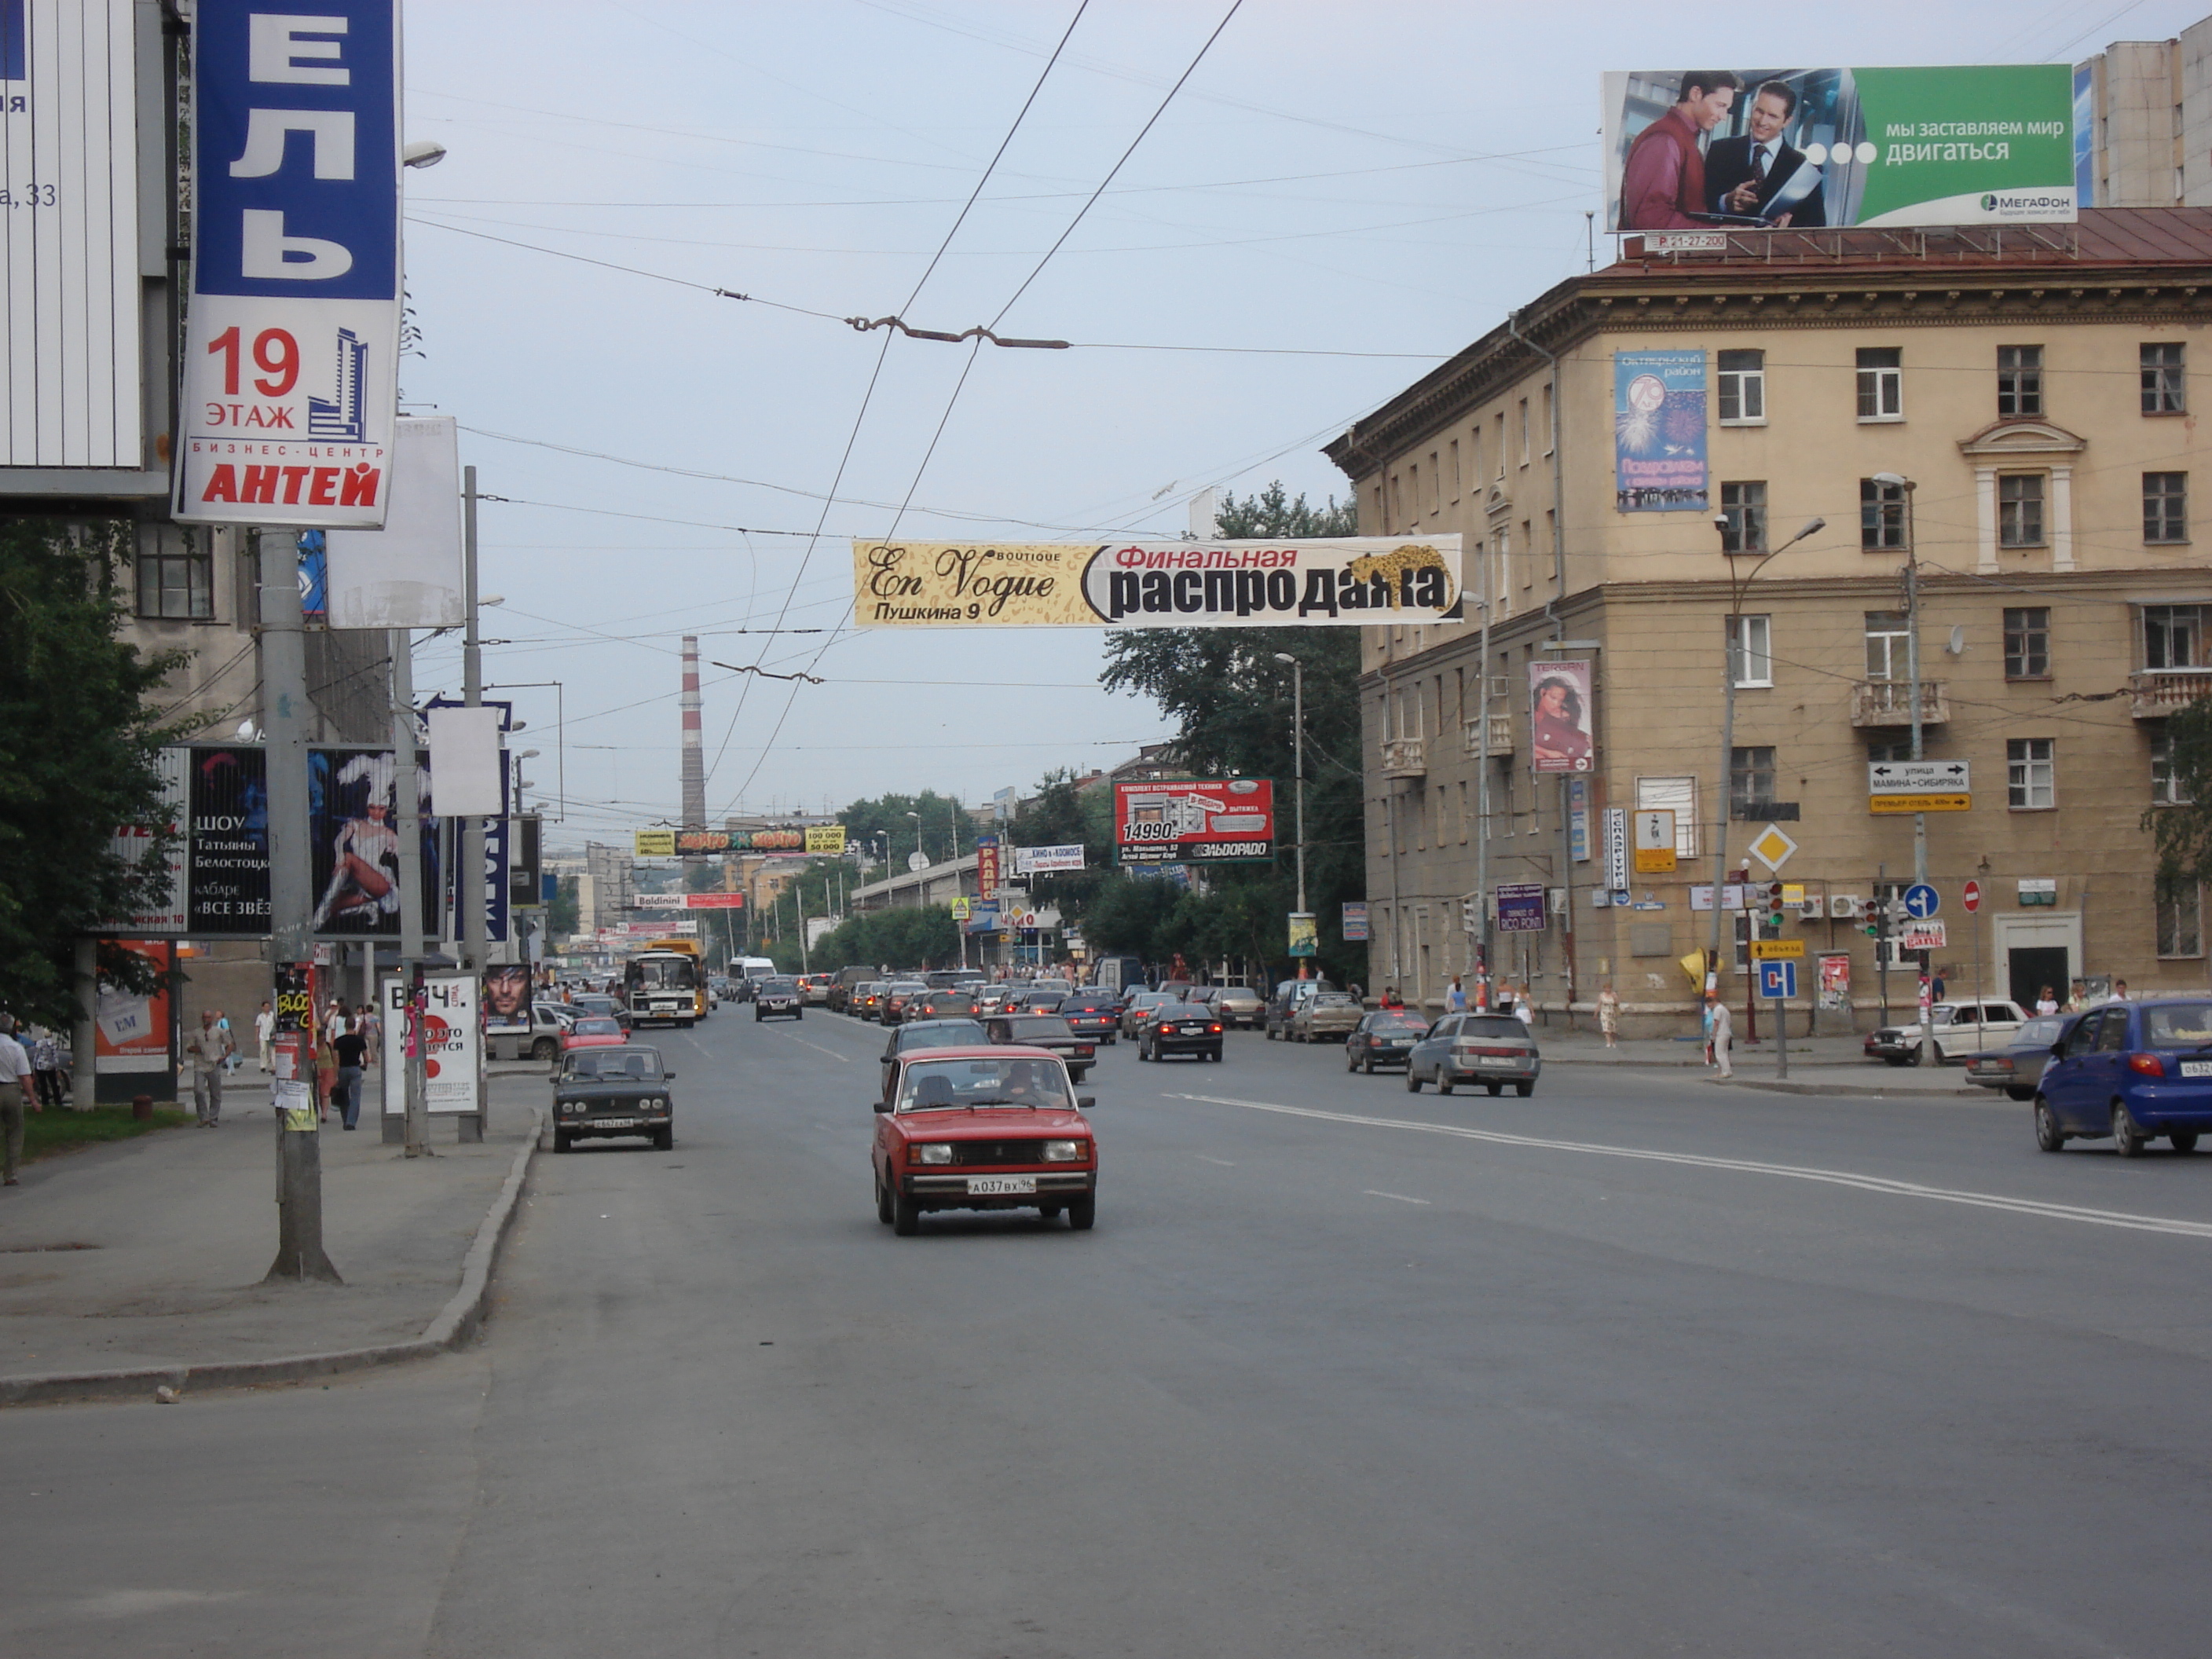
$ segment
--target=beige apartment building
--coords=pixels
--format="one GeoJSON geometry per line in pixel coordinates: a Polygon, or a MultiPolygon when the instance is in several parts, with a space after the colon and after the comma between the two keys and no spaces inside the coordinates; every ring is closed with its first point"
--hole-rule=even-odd
{"type": "MultiPolygon", "coordinates": [[[[1853,910],[1914,872],[1913,817],[1871,811],[1869,767],[1910,756],[1908,557],[1915,559],[1924,757],[1968,765],[1970,808],[1926,814],[1927,864],[1948,938],[1927,959],[1954,990],[2022,994],[2087,975],[2124,978],[2136,991],[2208,985],[2202,895],[2160,899],[2143,816],[2166,800],[2163,717],[2212,687],[2212,592],[2197,427],[2212,352],[2212,210],[2092,210],[2077,225],[1950,232],[1784,232],[1728,236],[1714,252],[1651,252],[1631,237],[1618,264],[1559,284],[1328,447],[1357,489],[1363,532],[1463,536],[1468,615],[1459,625],[1364,629],[1363,693],[1373,975],[1430,1002],[1474,964],[1490,894],[1504,883],[1549,889],[1544,931],[1492,933],[1491,963],[1558,1017],[1613,982],[1636,1030],[1684,1030],[1693,1012],[1716,866],[1802,888],[1780,929],[1723,910],[1723,982],[1739,1008],[1747,995],[1745,932],[1804,941],[1801,1010],[1812,1000],[1820,957],[1848,959],[1849,994],[1830,996],[1821,1030],[1869,1026],[1883,1008],[1876,945],[1853,910]],[[1616,495],[1616,353],[1702,353],[1710,501],[1645,511],[1616,495]],[[1559,659],[1593,665],[1590,769],[1570,780],[1531,771],[1529,665],[1559,659]],[[1627,908],[1609,882],[1606,809],[1675,811],[1676,871],[1629,876],[1627,908]],[[1773,872],[1748,849],[1770,823],[1795,845],[1773,872]],[[1723,760],[1723,661],[1735,683],[1733,732],[1723,760]]],[[[1904,956],[1888,978],[1889,1006],[1911,1006],[1920,959],[1904,956]]]]}

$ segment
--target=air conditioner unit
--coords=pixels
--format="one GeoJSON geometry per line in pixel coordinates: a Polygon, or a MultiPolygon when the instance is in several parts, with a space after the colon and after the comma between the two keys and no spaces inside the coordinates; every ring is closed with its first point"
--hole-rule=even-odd
{"type": "Polygon", "coordinates": [[[1800,907],[1801,919],[1807,921],[1820,920],[1826,913],[1826,903],[1820,896],[1808,896],[1800,907]]]}
{"type": "Polygon", "coordinates": [[[1833,894],[1829,896],[1827,902],[1827,915],[1832,919],[1852,920],[1859,918],[1863,912],[1864,901],[1862,896],[1844,894],[1833,894]]]}

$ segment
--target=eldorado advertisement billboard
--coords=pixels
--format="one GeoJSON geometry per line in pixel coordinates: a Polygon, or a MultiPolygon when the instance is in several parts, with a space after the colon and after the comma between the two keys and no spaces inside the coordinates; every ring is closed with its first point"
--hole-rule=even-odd
{"type": "Polygon", "coordinates": [[[1115,823],[1118,861],[1123,864],[1172,864],[1263,860],[1273,857],[1273,782],[1264,780],[1119,782],[1115,786],[1115,823]]]}
{"type": "Polygon", "coordinates": [[[1791,68],[1613,72],[1603,77],[1607,228],[1619,232],[1972,225],[2075,220],[2072,71],[2063,64],[1887,68],[1791,68]]]}
{"type": "Polygon", "coordinates": [[[1461,620],[1461,537],[1455,533],[1423,538],[1352,538],[1293,542],[1243,541],[1099,544],[989,544],[854,541],[855,620],[866,628],[1060,626],[1129,629],[1431,623],[1461,620]]]}

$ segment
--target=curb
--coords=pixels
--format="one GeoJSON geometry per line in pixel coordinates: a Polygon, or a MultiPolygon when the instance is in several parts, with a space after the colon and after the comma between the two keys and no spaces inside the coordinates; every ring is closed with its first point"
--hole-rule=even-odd
{"type": "Polygon", "coordinates": [[[544,1113],[539,1107],[506,1178],[464,1258],[460,1286],[419,1337],[405,1341],[263,1359],[0,1377],[0,1408],[56,1402],[137,1397],[162,1385],[173,1389],[238,1388],[297,1382],[435,1357],[460,1346],[481,1328],[496,1259],[515,1215],[530,1165],[542,1139],[544,1113]]]}
{"type": "Polygon", "coordinates": [[[1783,1094],[1863,1099],[1940,1101],[1953,1103],[2014,1103],[2004,1099],[2001,1091],[1966,1084],[1948,1091],[1908,1087],[1796,1081],[1793,1079],[1755,1079],[1739,1074],[1729,1079],[1714,1078],[1707,1080],[1717,1087],[1740,1087],[1783,1094]]]}

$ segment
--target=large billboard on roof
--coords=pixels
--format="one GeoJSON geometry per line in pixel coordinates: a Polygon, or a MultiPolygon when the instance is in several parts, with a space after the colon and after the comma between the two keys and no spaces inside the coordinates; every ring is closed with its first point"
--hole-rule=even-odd
{"type": "Polygon", "coordinates": [[[1721,69],[1607,73],[1603,81],[1607,228],[1620,232],[1979,225],[2075,220],[2073,72],[2064,64],[1969,67],[1721,69]]]}

